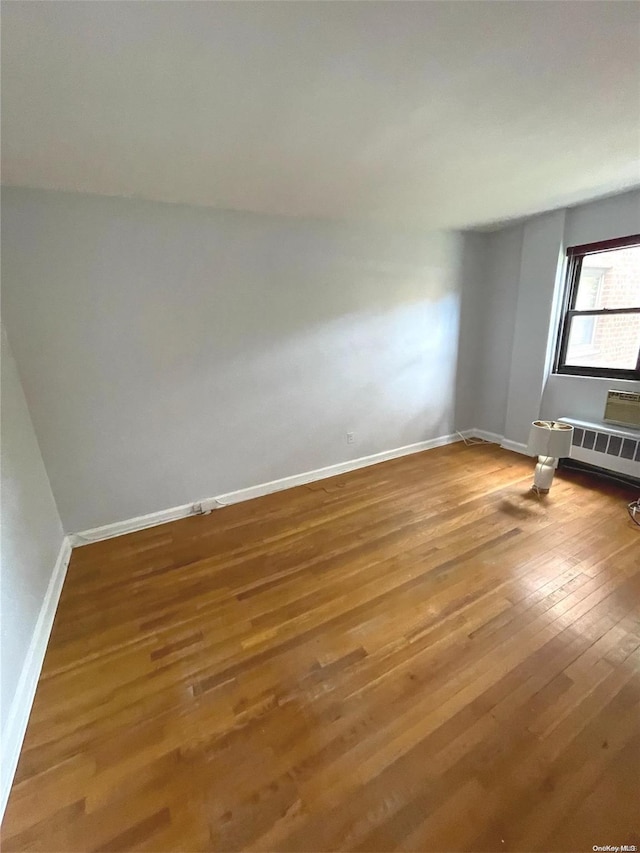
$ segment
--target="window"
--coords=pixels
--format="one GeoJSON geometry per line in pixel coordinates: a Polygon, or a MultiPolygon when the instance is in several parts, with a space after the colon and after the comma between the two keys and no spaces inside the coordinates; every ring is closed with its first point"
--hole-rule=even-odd
{"type": "Polygon", "coordinates": [[[564,311],[559,336],[556,361],[556,372],[567,374],[619,378],[640,379],[640,234],[619,239],[569,248],[567,252],[567,272],[564,311]]]}

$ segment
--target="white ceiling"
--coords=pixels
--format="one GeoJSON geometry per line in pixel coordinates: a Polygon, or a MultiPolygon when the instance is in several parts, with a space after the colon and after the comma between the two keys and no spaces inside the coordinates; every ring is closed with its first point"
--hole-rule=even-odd
{"type": "Polygon", "coordinates": [[[640,4],[633,2],[119,2],[44,2],[2,3],[2,183],[118,195],[279,214],[368,219],[415,227],[470,227],[589,199],[640,183],[640,4]]]}

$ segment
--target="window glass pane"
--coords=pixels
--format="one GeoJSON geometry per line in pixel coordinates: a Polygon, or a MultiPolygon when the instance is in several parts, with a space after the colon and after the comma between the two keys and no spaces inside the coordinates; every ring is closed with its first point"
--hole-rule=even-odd
{"type": "Polygon", "coordinates": [[[574,316],[571,322],[565,363],[570,366],[581,366],[626,369],[635,369],[640,347],[640,314],[619,314],[611,316],[603,315],[587,317],[574,316]]]}
{"type": "Polygon", "coordinates": [[[583,256],[582,266],[575,307],[580,310],[607,308],[640,307],[640,245],[611,251],[583,256]]]}

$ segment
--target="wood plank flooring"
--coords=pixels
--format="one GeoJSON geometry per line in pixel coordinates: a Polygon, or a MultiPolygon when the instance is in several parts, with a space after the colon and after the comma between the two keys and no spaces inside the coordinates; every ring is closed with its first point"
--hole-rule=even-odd
{"type": "Polygon", "coordinates": [[[638,495],[579,474],[559,474],[546,500],[529,493],[533,461],[494,447],[455,444],[74,551],[3,826],[3,850],[78,851],[335,851],[591,851],[594,845],[640,845],[640,532],[627,517],[625,504],[638,495]]]}

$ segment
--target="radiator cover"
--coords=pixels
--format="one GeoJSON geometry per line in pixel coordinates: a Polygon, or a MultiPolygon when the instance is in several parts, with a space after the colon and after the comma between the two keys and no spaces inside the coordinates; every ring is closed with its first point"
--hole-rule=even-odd
{"type": "Polygon", "coordinates": [[[640,480],[640,430],[618,427],[607,424],[599,424],[586,422],[566,417],[557,419],[572,425],[574,429],[571,458],[597,467],[629,476],[640,480]]]}

